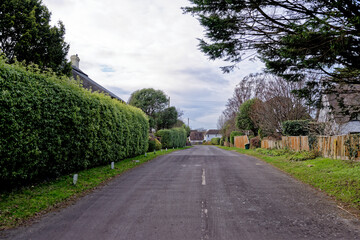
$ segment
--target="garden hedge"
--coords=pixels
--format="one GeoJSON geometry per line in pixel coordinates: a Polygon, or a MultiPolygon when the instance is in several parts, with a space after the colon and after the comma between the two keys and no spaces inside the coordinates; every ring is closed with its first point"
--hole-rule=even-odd
{"type": "Polygon", "coordinates": [[[4,60],[0,59],[0,163],[0,183],[1,189],[55,178],[67,174],[130,157],[144,153],[148,146],[148,120],[146,116],[141,110],[99,93],[92,93],[88,90],[82,88],[78,82],[65,77],[57,77],[52,73],[42,74],[38,73],[34,70],[28,70],[18,65],[7,65],[4,60]]]}
{"type": "Polygon", "coordinates": [[[212,145],[220,145],[220,142],[221,138],[212,138],[210,142],[211,142],[212,145]]]}
{"type": "Polygon", "coordinates": [[[243,132],[237,131],[232,131],[230,135],[230,143],[233,144],[234,144],[234,137],[236,136],[240,136],[244,135],[243,132]]]}
{"type": "Polygon", "coordinates": [[[282,126],[283,134],[287,136],[307,136],[309,133],[309,126],[310,120],[290,120],[282,122],[282,126]]]}
{"type": "Polygon", "coordinates": [[[160,137],[161,139],[161,143],[163,148],[182,147],[183,147],[186,145],[186,141],[187,137],[186,131],[184,128],[180,127],[181,128],[164,129],[157,131],[156,136],[160,137]]]}

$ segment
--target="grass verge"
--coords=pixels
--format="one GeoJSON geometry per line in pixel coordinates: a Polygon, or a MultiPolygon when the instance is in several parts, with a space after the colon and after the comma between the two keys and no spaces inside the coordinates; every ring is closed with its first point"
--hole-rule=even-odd
{"type": "Polygon", "coordinates": [[[3,230],[15,227],[25,223],[48,212],[68,205],[80,197],[85,195],[115,177],[126,171],[151,160],[158,156],[164,155],[175,151],[185,149],[190,147],[185,148],[164,150],[153,153],[147,153],[147,156],[144,155],[132,158],[126,159],[116,163],[114,169],[111,169],[110,165],[98,167],[78,172],[78,181],[76,185],[73,185],[73,175],[69,175],[61,177],[53,181],[23,188],[9,193],[0,193],[0,230],[3,230]]]}
{"type": "Polygon", "coordinates": [[[346,161],[319,157],[311,160],[297,161],[290,161],[288,155],[272,156],[266,155],[267,151],[261,151],[261,153],[255,150],[249,149],[250,150],[226,147],[219,147],[226,150],[231,150],[258,158],[272,165],[289,174],[297,179],[314,187],[324,192],[335,199],[338,203],[340,205],[359,218],[360,202],[360,162],[350,163],[346,161]]]}

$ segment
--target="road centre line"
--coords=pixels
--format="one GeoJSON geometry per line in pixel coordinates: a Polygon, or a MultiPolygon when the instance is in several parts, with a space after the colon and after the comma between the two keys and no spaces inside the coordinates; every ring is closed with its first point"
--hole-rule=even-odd
{"type": "Polygon", "coordinates": [[[202,169],[202,185],[206,185],[205,171],[205,169],[202,169]]]}

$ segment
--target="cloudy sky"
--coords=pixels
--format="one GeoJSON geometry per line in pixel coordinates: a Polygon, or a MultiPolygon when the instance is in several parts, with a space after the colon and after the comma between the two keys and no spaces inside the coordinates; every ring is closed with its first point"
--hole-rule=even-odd
{"type": "Polygon", "coordinates": [[[163,90],[171,99],[171,104],[184,112],[183,119],[186,124],[189,117],[191,129],[201,128],[212,129],[217,128],[217,120],[224,108],[227,100],[232,95],[234,87],[247,74],[261,71],[263,65],[258,62],[243,61],[235,72],[228,74],[223,74],[219,68],[227,64],[220,61],[209,61],[207,57],[197,49],[198,42],[197,38],[203,38],[203,29],[195,18],[190,15],[183,15],[181,8],[190,4],[187,0],[85,0],[42,0],[52,13],[52,20],[53,24],[60,20],[64,23],[66,30],[66,40],[70,45],[69,55],[78,54],[80,58],[80,68],[91,78],[117,95],[124,100],[127,101],[131,93],[136,90],[150,87],[163,90]]]}

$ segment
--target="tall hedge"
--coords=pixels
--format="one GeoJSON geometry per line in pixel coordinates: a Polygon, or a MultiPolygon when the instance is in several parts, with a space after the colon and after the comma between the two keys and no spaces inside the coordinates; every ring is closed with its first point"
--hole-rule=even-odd
{"type": "Polygon", "coordinates": [[[186,130],[183,128],[181,127],[179,128],[165,129],[157,131],[156,135],[161,138],[161,143],[163,148],[182,147],[186,145],[186,141],[187,137],[186,130]]]}
{"type": "Polygon", "coordinates": [[[290,120],[282,122],[282,126],[283,134],[289,136],[307,136],[309,133],[309,126],[310,120],[290,120]]]}
{"type": "Polygon", "coordinates": [[[22,67],[15,65],[8,65],[0,58],[0,131],[1,135],[0,142],[0,184],[1,188],[40,181],[100,165],[108,164],[113,161],[118,161],[127,157],[141,154],[146,151],[148,142],[148,121],[146,115],[139,109],[124,104],[103,94],[91,92],[80,87],[78,82],[65,78],[58,78],[51,74],[46,75],[26,70],[22,67]]]}
{"type": "Polygon", "coordinates": [[[244,135],[243,132],[237,131],[232,131],[230,135],[230,140],[231,144],[234,144],[234,137],[236,136],[240,136],[244,135]]]}

